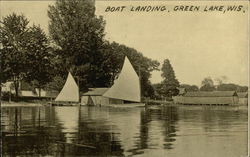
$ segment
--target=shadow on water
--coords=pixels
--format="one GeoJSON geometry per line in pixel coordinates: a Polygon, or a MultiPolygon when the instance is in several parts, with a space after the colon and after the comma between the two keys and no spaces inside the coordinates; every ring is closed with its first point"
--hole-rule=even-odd
{"type": "Polygon", "coordinates": [[[175,125],[178,120],[177,109],[176,107],[168,108],[162,108],[158,107],[156,108],[150,108],[141,111],[140,122],[140,132],[139,137],[134,148],[127,151],[132,152],[132,155],[140,154],[144,154],[144,150],[151,149],[159,149],[157,148],[166,149],[173,149],[172,145],[174,144],[176,133],[175,135],[176,129],[175,125]]]}
{"type": "MultiPolygon", "coordinates": [[[[244,148],[244,143],[236,142],[237,139],[247,137],[245,131],[247,127],[247,114],[230,110],[215,110],[210,108],[194,107],[159,106],[150,108],[122,108],[96,107],[12,107],[2,108],[2,117],[1,124],[2,128],[3,152],[3,156],[133,156],[137,155],[148,156],[158,154],[165,156],[172,152],[171,156],[179,156],[188,152],[192,152],[196,148],[200,146],[192,140],[194,135],[199,135],[199,139],[202,139],[201,143],[205,145],[210,141],[211,137],[225,135],[236,144],[244,148]],[[232,132],[238,132],[239,136],[230,136],[232,132]]],[[[216,142],[222,145],[226,142],[216,137],[216,142]]],[[[243,148],[233,154],[244,154],[245,149],[243,148]]],[[[221,150],[220,155],[228,154],[224,152],[228,150],[221,150]]],[[[209,154],[209,150],[204,149],[203,151],[207,152],[209,156],[215,154],[209,154]]],[[[201,154],[191,154],[198,157],[201,154]]],[[[215,145],[217,143],[209,143],[215,145]]]]}
{"type": "Polygon", "coordinates": [[[48,119],[52,124],[53,120],[48,117],[42,115],[49,115],[50,110],[43,108],[6,108],[2,110],[3,114],[3,122],[1,123],[3,130],[3,140],[2,138],[4,144],[2,149],[3,151],[3,156],[7,155],[12,156],[16,156],[23,155],[27,156],[40,155],[46,155],[50,152],[55,150],[53,143],[55,143],[56,138],[61,135],[60,130],[47,123],[48,119]]]}

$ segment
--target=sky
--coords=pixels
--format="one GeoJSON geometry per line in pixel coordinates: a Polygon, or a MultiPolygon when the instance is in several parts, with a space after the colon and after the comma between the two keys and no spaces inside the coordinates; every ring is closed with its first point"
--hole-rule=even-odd
{"type": "MultiPolygon", "coordinates": [[[[229,3],[237,5],[242,4],[246,10],[248,10],[247,3],[241,2],[193,2],[182,2],[172,1],[168,2],[160,1],[96,1],[96,14],[103,16],[106,21],[106,39],[110,41],[114,41],[128,46],[134,48],[147,57],[157,60],[162,64],[164,59],[169,59],[174,69],[176,77],[181,84],[190,84],[200,86],[203,79],[209,76],[215,79],[223,76],[227,77],[226,83],[234,83],[244,85],[248,85],[248,70],[249,72],[248,51],[249,43],[248,38],[249,34],[248,11],[246,13],[240,12],[230,12],[226,13],[210,12],[164,12],[130,12],[129,8],[141,5],[146,6],[166,6],[170,8],[181,5],[200,5],[204,7],[206,5],[229,5],[229,3]],[[122,12],[104,12],[108,6],[126,6],[126,10],[122,12]]],[[[1,8],[0,15],[3,17],[13,12],[21,13],[29,19],[31,24],[39,24],[48,34],[48,20],[47,13],[48,5],[54,4],[54,1],[0,1],[1,8]]],[[[151,83],[157,83],[162,81],[161,72],[152,72],[151,83]]]]}

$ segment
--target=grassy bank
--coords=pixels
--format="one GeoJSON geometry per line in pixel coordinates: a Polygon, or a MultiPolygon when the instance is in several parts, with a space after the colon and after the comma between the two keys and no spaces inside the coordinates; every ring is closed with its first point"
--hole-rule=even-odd
{"type": "Polygon", "coordinates": [[[43,106],[46,104],[43,104],[36,102],[37,103],[33,102],[24,102],[26,101],[12,102],[2,101],[1,103],[1,107],[14,107],[25,106],[29,107],[27,106],[43,106]]]}
{"type": "Polygon", "coordinates": [[[41,106],[46,105],[52,100],[40,98],[33,98],[21,97],[17,98],[19,99],[14,99],[11,101],[5,100],[1,100],[1,107],[5,107],[6,106],[8,107],[11,106],[9,107],[14,106],[12,107],[19,106],[41,106]]]}

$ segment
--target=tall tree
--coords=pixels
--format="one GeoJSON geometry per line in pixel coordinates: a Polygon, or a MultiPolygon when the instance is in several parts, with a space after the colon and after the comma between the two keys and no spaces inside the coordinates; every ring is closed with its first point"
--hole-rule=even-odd
{"type": "Polygon", "coordinates": [[[201,88],[200,86],[200,91],[212,91],[216,90],[214,83],[211,77],[206,77],[206,79],[205,77],[203,81],[202,79],[201,88]]]}
{"type": "Polygon", "coordinates": [[[217,77],[215,80],[215,81],[217,84],[218,85],[224,84],[228,81],[228,77],[224,75],[223,76],[217,77]]]}
{"type": "Polygon", "coordinates": [[[51,68],[50,64],[49,43],[47,38],[45,34],[40,27],[34,25],[31,27],[28,26],[29,22],[26,17],[14,13],[7,16],[2,19],[0,28],[1,32],[1,46],[2,44],[1,53],[1,75],[1,81],[4,82],[9,81],[13,81],[16,95],[17,98],[18,96],[19,85],[22,80],[30,82],[28,83],[34,82],[35,87],[42,88],[50,79],[50,74],[51,68]]]}
{"type": "Polygon", "coordinates": [[[27,75],[25,78],[26,81],[30,83],[35,87],[39,89],[39,98],[41,95],[41,89],[45,87],[46,84],[51,81],[52,77],[52,73],[51,75],[53,69],[51,63],[52,55],[52,51],[49,44],[50,44],[48,39],[46,35],[42,29],[38,26],[33,25],[30,29],[28,33],[29,40],[28,43],[30,43],[26,46],[27,56],[27,63],[29,66],[27,75]]]}
{"type": "Polygon", "coordinates": [[[153,98],[159,99],[163,99],[163,97],[162,93],[165,93],[165,91],[163,87],[162,83],[155,83],[157,84],[153,84],[154,92],[155,94],[154,95],[155,97],[153,98]]]}
{"type": "Polygon", "coordinates": [[[26,57],[27,57],[25,49],[27,42],[28,37],[27,32],[29,31],[28,24],[29,22],[26,17],[14,13],[5,17],[1,20],[0,32],[1,42],[1,82],[3,83],[7,81],[13,81],[16,94],[18,97],[19,82],[26,76],[27,72],[27,66],[26,57]]]}
{"type": "Polygon", "coordinates": [[[45,89],[51,91],[57,91],[59,92],[63,87],[63,86],[65,83],[66,78],[63,78],[59,76],[54,76],[50,82],[46,84],[45,89]]]}
{"type": "MultiPolygon", "coordinates": [[[[48,15],[50,20],[49,23],[49,31],[52,38],[55,42],[61,49],[59,50],[58,57],[62,62],[61,69],[65,71],[70,71],[76,76],[80,76],[80,87],[83,88],[87,86],[102,86],[106,85],[108,80],[106,74],[105,68],[99,68],[106,65],[103,65],[103,55],[102,51],[104,43],[104,29],[105,23],[102,17],[95,17],[95,8],[92,1],[88,0],[57,0],[54,6],[49,6],[48,15]]],[[[62,74],[65,75],[67,72],[62,74]]]]}
{"type": "Polygon", "coordinates": [[[169,97],[174,96],[178,94],[178,90],[177,87],[179,87],[179,82],[176,78],[175,73],[171,64],[170,65],[170,61],[167,59],[165,59],[161,69],[162,70],[162,74],[161,75],[163,78],[164,79],[161,84],[162,84],[162,86],[163,90],[161,94],[164,96],[165,96],[169,97]]]}
{"type": "Polygon", "coordinates": [[[69,70],[80,79],[80,86],[81,90],[90,87],[100,87],[112,85],[113,81],[117,76],[120,71],[123,62],[124,56],[128,57],[132,63],[137,73],[141,72],[142,89],[144,95],[150,95],[153,93],[149,79],[151,75],[150,72],[158,68],[159,64],[157,61],[150,60],[134,49],[128,47],[117,43],[110,43],[104,39],[104,34],[105,22],[102,17],[95,17],[95,8],[92,0],[74,0],[70,1],[64,0],[57,0],[54,6],[50,6],[48,13],[50,19],[49,24],[49,29],[51,37],[60,48],[57,53],[58,63],[62,62],[61,71],[62,76],[65,75],[65,71],[69,70]]]}

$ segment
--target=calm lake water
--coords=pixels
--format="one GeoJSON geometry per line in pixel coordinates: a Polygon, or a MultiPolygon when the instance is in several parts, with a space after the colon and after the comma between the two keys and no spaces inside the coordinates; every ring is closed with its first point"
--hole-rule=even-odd
{"type": "Polygon", "coordinates": [[[201,106],[160,106],[148,108],[122,108],[100,107],[6,107],[2,108],[2,121],[1,119],[3,145],[2,150],[3,156],[111,156],[172,157],[243,157],[247,156],[247,107],[243,108],[233,107],[227,106],[223,107],[201,106]],[[92,146],[91,148],[85,147],[85,145],[92,146]]]}

